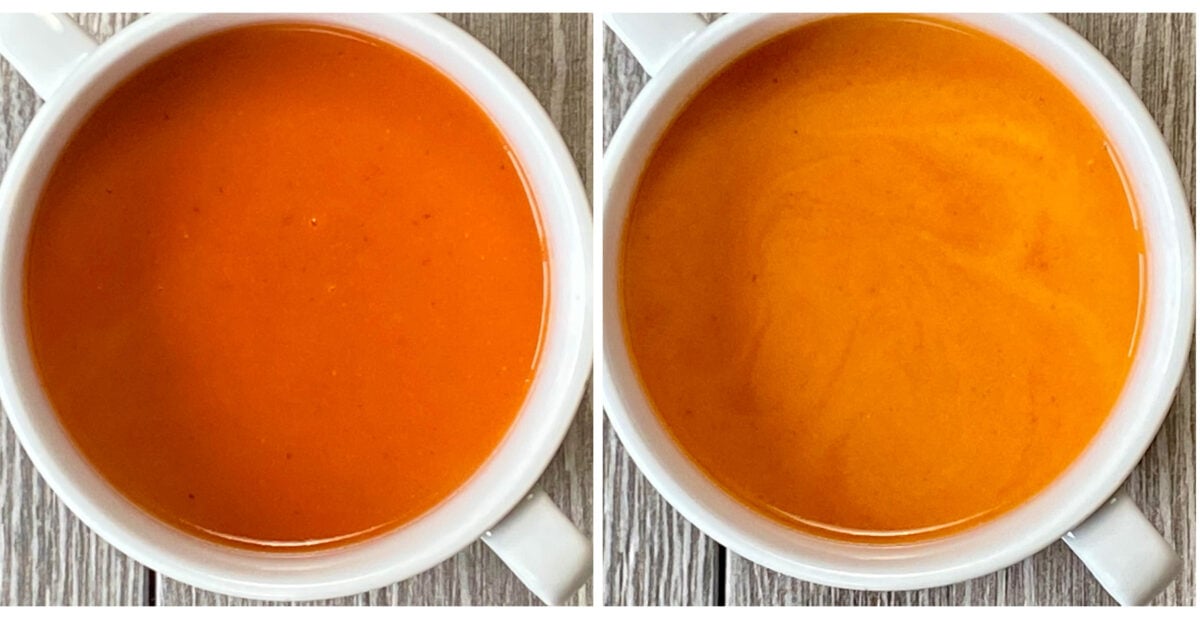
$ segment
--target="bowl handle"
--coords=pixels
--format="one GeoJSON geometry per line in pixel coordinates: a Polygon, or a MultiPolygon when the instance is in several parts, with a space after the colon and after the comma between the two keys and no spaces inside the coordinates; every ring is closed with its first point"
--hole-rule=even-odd
{"type": "Polygon", "coordinates": [[[535,487],[508,515],[481,538],[493,550],[531,591],[549,605],[561,605],[571,598],[592,576],[592,542],[558,508],[542,489],[535,487]]]}
{"type": "Polygon", "coordinates": [[[0,14],[0,55],[9,61],[42,99],[49,98],[74,70],[97,46],[97,42],[66,15],[43,13],[39,14],[26,13],[22,14],[0,14]]]}
{"type": "Polygon", "coordinates": [[[632,13],[609,13],[603,15],[603,20],[629,49],[648,74],[653,76],[663,68],[671,57],[690,39],[706,27],[707,23],[701,16],[691,13],[667,14],[632,13]]]}
{"type": "Polygon", "coordinates": [[[1109,594],[1122,605],[1147,605],[1177,577],[1181,569],[1181,560],[1123,490],[1111,498],[1098,510],[1063,538],[1109,594]]]}

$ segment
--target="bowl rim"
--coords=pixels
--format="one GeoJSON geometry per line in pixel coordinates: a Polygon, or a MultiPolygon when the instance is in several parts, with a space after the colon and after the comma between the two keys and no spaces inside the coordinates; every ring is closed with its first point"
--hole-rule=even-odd
{"type": "MultiPolygon", "coordinates": [[[[1107,120],[1122,123],[1135,136],[1127,139],[1146,160],[1125,161],[1140,168],[1140,204],[1149,197],[1163,219],[1175,225],[1159,242],[1169,245],[1155,256],[1162,262],[1153,274],[1172,281],[1176,293],[1156,304],[1164,323],[1156,323],[1163,347],[1154,359],[1140,349],[1128,384],[1110,419],[1072,466],[1038,496],[1002,516],[960,533],[908,546],[878,545],[863,551],[863,545],[809,536],[752,510],[713,485],[661,427],[629,362],[618,298],[616,273],[626,213],[645,161],[668,122],[702,84],[728,62],[775,35],[829,15],[731,14],[719,18],[685,42],[650,80],[624,115],[605,153],[598,269],[603,333],[597,376],[605,412],[634,463],[666,500],[701,531],[732,550],[770,569],[820,584],[874,590],[905,590],[951,584],[998,570],[1040,551],[1091,515],[1119,488],[1152,442],[1168,410],[1191,348],[1194,284],[1192,225],[1179,175],[1159,130],[1132,88],[1100,52],[1074,31],[1049,15],[940,14],[936,17],[962,23],[1008,42],[1045,65],[1052,58],[1081,72],[1070,76],[1047,65],[1063,82],[1090,82],[1094,91],[1110,98],[1107,120]],[[1135,375],[1153,383],[1134,403],[1126,400],[1135,375]],[[1101,436],[1118,445],[1106,449],[1100,445],[1101,436]],[[1113,422],[1121,410],[1122,426],[1113,422]]],[[[1088,106],[1107,131],[1112,130],[1093,106],[1088,106]]],[[[1079,83],[1067,84],[1082,98],[1079,83]]]]}
{"type": "Polygon", "coordinates": [[[421,14],[150,14],[120,30],[86,57],[37,113],[13,155],[0,188],[0,251],[0,271],[6,291],[24,277],[11,272],[23,264],[25,238],[19,217],[31,218],[30,191],[37,191],[61,145],[53,146],[55,131],[70,133],[62,123],[78,124],[100,95],[151,59],[198,36],[236,26],[270,21],[320,23],[350,28],[384,40],[426,60],[457,83],[483,107],[514,150],[538,209],[549,261],[550,301],[537,371],[525,402],[505,437],[475,474],[452,495],[417,519],[387,533],[342,547],[296,554],[259,552],[219,545],[189,535],[155,519],[131,504],[88,467],[74,447],[64,452],[62,430],[42,394],[35,374],[31,375],[23,322],[15,326],[10,316],[23,313],[19,294],[6,293],[0,308],[0,397],[20,443],[45,481],[74,514],[113,546],[154,570],[197,587],[248,598],[271,600],[314,600],[362,592],[406,579],[439,563],[469,545],[516,506],[542,474],[571,426],[591,370],[590,240],[592,215],[577,167],[552,120],[519,76],[476,38],[440,16],[421,14]]]}

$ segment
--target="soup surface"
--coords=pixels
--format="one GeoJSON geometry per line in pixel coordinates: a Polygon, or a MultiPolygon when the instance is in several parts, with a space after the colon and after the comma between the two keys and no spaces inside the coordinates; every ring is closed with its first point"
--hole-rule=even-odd
{"type": "Polygon", "coordinates": [[[737,59],[700,90],[666,130],[644,170],[624,232],[620,286],[626,333],[640,378],[658,414],[681,448],[725,490],[751,507],[808,532],[857,541],[906,541],[957,531],[1011,509],[1043,489],[1078,456],[1108,416],[1127,378],[1138,329],[1143,244],[1135,211],[1102,130],[1069,90],[1038,63],[1004,43],[958,25],[913,17],[865,15],[827,19],[792,30],[737,59]]]}
{"type": "Polygon", "coordinates": [[[65,428],[97,470],[132,502],[172,524],[213,540],[266,548],[310,547],[346,542],[401,525],[441,502],[469,478],[499,444],[523,402],[534,370],[544,309],[545,259],[538,222],[520,170],[500,132],[469,95],[428,63],[402,50],[360,34],[320,26],[276,24],[226,30],[173,50],[132,76],[104,99],[69,142],[54,169],[36,212],[26,263],[26,304],[31,345],[44,387],[65,428]]]}

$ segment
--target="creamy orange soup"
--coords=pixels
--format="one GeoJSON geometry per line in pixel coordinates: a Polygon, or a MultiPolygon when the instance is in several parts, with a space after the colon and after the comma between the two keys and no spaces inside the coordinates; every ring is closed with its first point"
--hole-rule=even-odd
{"type": "Polygon", "coordinates": [[[806,532],[859,541],[901,541],[954,532],[1004,513],[1046,488],[1079,455],[1108,416],[1126,380],[1138,330],[1143,242],[1132,203],[1103,131],[1074,95],[1042,66],[1009,45],[959,25],[915,17],[864,15],[823,20],[788,32],[735,60],[697,93],[664,133],[641,177],[624,232],[620,277],[624,324],[638,373],[660,418],[683,450],[721,487],[749,506],[806,532]]]}
{"type": "Polygon", "coordinates": [[[97,470],[131,501],[167,522],[207,539],[261,548],[315,547],[347,542],[397,527],[429,510],[461,486],[494,450],[518,413],[533,375],[544,308],[544,251],[533,205],[504,137],[468,94],[430,64],[398,48],[353,32],[317,26],[281,24],[233,29],[184,45],[135,73],[105,99],[72,138],[57,162],[36,211],[26,264],[26,305],[31,345],[45,390],[70,436],[97,470]]]}

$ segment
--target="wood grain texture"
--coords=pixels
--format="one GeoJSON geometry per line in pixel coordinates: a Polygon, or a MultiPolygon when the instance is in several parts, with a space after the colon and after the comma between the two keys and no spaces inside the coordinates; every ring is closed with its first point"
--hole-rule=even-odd
{"type": "MultiPolygon", "coordinates": [[[[261,604],[201,590],[158,575],[116,552],[82,525],[62,507],[29,464],[4,420],[0,417],[0,491],[0,604],[120,604],[231,605],[261,604]]],[[[585,14],[473,14],[447,16],[490,48],[526,82],[560,130],[590,193],[592,162],[591,18],[585,14]]],[[[540,603],[483,544],[478,541],[449,560],[409,580],[362,594],[312,604],[395,605],[527,605],[540,603]]],[[[566,438],[541,480],[540,485],[582,530],[592,530],[592,415],[590,387],[566,438]]],[[[0,155],[4,165],[40,102],[7,64],[0,60],[0,155]]],[[[88,30],[106,37],[138,17],[133,14],[75,16],[88,30]]],[[[576,604],[591,605],[591,584],[574,598],[576,604]]]]}
{"type": "MultiPolygon", "coordinates": [[[[1065,545],[1057,542],[1036,555],[999,572],[951,586],[916,591],[883,593],[848,590],[812,584],[776,573],[721,548],[680,518],[638,473],[612,431],[605,426],[605,602],[615,604],[858,605],[1106,605],[1114,603],[1065,545]],[[650,550],[641,546],[649,538],[666,544],[650,550]],[[708,562],[718,553],[723,563],[713,566],[708,562]],[[696,577],[692,569],[706,572],[696,577]]],[[[1193,205],[1195,182],[1195,19],[1191,14],[1155,15],[1074,14],[1057,16],[1094,44],[1132,84],[1165,135],[1193,205]]],[[[1161,431],[1125,487],[1184,559],[1184,572],[1156,601],[1165,605],[1192,605],[1195,601],[1195,563],[1196,479],[1194,350],[1182,385],[1161,431]]],[[[647,79],[627,49],[605,28],[604,143],[608,141],[627,108],[647,79]]]]}

